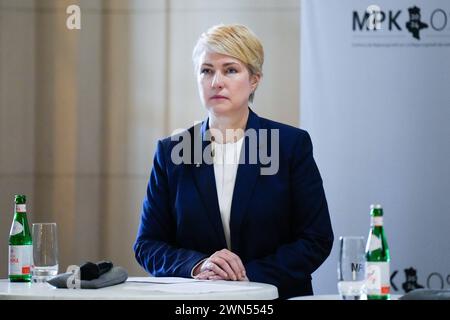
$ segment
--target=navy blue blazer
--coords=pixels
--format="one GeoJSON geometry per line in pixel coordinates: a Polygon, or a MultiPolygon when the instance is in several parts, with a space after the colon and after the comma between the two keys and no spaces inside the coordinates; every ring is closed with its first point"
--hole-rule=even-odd
{"type": "MultiPolygon", "coordinates": [[[[240,155],[246,157],[247,161],[239,164],[232,199],[230,223],[231,250],[241,258],[250,281],[274,284],[278,289],[280,298],[312,294],[311,275],[327,258],[332,248],[333,234],[321,177],[313,157],[313,151],[310,136],[306,131],[259,117],[250,109],[246,129],[265,129],[269,130],[279,129],[279,168],[276,174],[262,176],[261,169],[269,165],[258,158],[257,164],[249,162],[249,136],[244,137],[245,147],[240,155]]],[[[192,160],[176,165],[171,159],[172,151],[179,142],[170,137],[158,142],[147,190],[143,203],[140,225],[134,247],[136,259],[145,270],[155,276],[167,276],[190,277],[192,268],[201,260],[222,249],[227,247],[221,220],[212,164],[201,163],[185,150],[180,153],[192,160]]],[[[208,128],[208,118],[201,123],[185,131],[193,141],[203,140],[208,128]]],[[[272,144],[270,139],[263,139],[258,135],[259,147],[270,153],[272,144]]],[[[210,141],[202,141],[202,151],[209,145],[210,141]]]]}

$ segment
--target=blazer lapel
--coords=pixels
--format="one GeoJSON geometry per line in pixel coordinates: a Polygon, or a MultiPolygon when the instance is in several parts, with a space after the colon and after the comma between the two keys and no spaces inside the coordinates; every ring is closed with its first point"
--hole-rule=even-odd
{"type": "MultiPolygon", "coordinates": [[[[239,252],[240,234],[241,225],[246,215],[249,203],[260,172],[261,167],[258,157],[256,163],[250,163],[250,145],[248,136],[245,136],[244,149],[240,156],[241,160],[238,166],[233,194],[230,217],[230,228],[231,248],[233,252],[239,252]]],[[[215,229],[222,248],[227,247],[220,214],[216,188],[213,164],[205,163],[204,159],[198,159],[193,157],[192,171],[196,186],[205,206],[209,220],[215,229]]],[[[204,151],[209,146],[210,141],[207,137],[203,138],[209,128],[208,119],[203,122],[201,127],[194,128],[194,145],[201,139],[201,146],[202,156],[204,151]]],[[[255,130],[259,142],[259,137],[258,133],[260,128],[259,117],[250,109],[249,117],[246,126],[246,130],[251,129],[255,130]]],[[[260,143],[257,148],[266,148],[265,143],[260,143]]],[[[192,150],[192,154],[195,155],[195,150],[192,150]]]]}
{"type": "MultiPolygon", "coordinates": [[[[192,169],[192,175],[193,173],[195,183],[204,205],[207,211],[206,213],[218,236],[218,240],[221,248],[227,248],[220,212],[217,195],[213,164],[205,163],[203,158],[199,159],[193,156],[192,169]]],[[[201,141],[201,150],[203,156],[204,149],[210,145],[210,140],[204,141],[203,137],[208,129],[208,119],[202,123],[201,128],[195,129],[194,127],[194,139],[192,145],[194,146],[201,141]]],[[[193,155],[195,154],[195,150],[193,150],[193,155]]]]}
{"type": "MultiPolygon", "coordinates": [[[[250,163],[251,158],[249,154],[251,153],[249,139],[252,135],[246,135],[244,143],[245,152],[241,152],[241,158],[236,177],[231,207],[230,228],[231,248],[233,252],[239,253],[240,236],[241,232],[240,231],[242,223],[247,213],[250,200],[260,172],[260,163],[257,155],[256,158],[256,163],[250,163]]],[[[246,130],[251,129],[255,130],[257,139],[259,142],[259,137],[258,133],[260,127],[259,118],[251,109],[247,123],[246,130]]],[[[257,150],[253,150],[253,152],[258,152],[258,149],[257,150]]],[[[258,143],[258,148],[262,147],[258,143]]]]}

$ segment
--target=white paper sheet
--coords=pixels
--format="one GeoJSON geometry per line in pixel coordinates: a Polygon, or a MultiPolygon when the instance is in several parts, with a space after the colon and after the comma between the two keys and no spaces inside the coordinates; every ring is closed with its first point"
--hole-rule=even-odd
{"type": "Polygon", "coordinates": [[[146,283],[167,284],[186,283],[197,282],[201,282],[206,280],[199,280],[191,278],[173,277],[131,277],[127,279],[127,282],[135,282],[146,283]]]}
{"type": "Polygon", "coordinates": [[[203,281],[192,283],[183,283],[161,284],[155,284],[143,287],[133,288],[133,290],[153,291],[157,291],[171,293],[183,293],[187,294],[210,293],[221,292],[238,291],[242,291],[260,289],[259,287],[255,286],[240,285],[236,285],[217,283],[210,281],[207,282],[203,281]]]}

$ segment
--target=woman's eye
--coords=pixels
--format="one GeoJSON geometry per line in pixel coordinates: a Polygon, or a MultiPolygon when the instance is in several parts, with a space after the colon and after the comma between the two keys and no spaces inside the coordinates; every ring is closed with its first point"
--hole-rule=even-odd
{"type": "Polygon", "coordinates": [[[231,74],[236,73],[237,73],[237,70],[234,68],[229,68],[231,69],[227,69],[227,73],[233,73],[231,74]]]}
{"type": "Polygon", "coordinates": [[[212,71],[209,69],[204,68],[206,69],[201,69],[201,74],[208,74],[212,71]]]}

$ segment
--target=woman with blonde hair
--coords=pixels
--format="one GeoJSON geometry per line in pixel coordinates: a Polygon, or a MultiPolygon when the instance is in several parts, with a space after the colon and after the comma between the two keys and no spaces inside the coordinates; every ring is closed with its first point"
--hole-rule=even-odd
{"type": "Polygon", "coordinates": [[[262,43],[250,29],[242,25],[215,25],[201,35],[193,51],[193,60],[201,102],[208,112],[208,119],[180,134],[158,141],[153,167],[143,204],[139,229],[134,247],[136,259],[147,271],[155,276],[195,277],[199,279],[264,282],[277,286],[280,298],[312,294],[311,275],[328,257],[333,243],[333,233],[321,177],[313,157],[311,139],[306,131],[258,116],[250,107],[261,79],[264,54],[262,43]]]}

